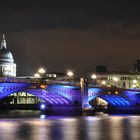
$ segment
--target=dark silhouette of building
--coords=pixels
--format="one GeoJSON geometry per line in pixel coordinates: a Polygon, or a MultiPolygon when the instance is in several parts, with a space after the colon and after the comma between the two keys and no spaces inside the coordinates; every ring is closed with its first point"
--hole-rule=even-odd
{"type": "Polygon", "coordinates": [[[107,71],[107,67],[103,65],[99,65],[97,66],[96,67],[96,73],[106,73],[107,71]]]}
{"type": "Polygon", "coordinates": [[[134,71],[136,72],[140,72],[140,60],[136,59],[138,60],[134,60],[134,71]]]}

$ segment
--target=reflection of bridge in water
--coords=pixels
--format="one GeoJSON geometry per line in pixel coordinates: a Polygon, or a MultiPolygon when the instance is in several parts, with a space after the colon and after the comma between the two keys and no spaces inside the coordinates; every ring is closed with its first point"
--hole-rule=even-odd
{"type": "Polygon", "coordinates": [[[46,105],[51,106],[70,106],[77,105],[82,106],[83,103],[85,108],[89,108],[92,104],[91,103],[98,97],[104,100],[108,103],[108,106],[113,107],[117,109],[129,109],[136,108],[138,107],[140,103],[139,98],[140,100],[140,91],[138,90],[130,90],[117,88],[99,87],[91,87],[87,89],[87,93],[81,93],[81,89],[80,86],[76,86],[57,84],[48,83],[42,84],[39,79],[33,79],[35,80],[30,79],[10,78],[1,78],[0,81],[0,99],[2,99],[10,95],[11,94],[19,92],[26,92],[31,94],[41,99],[45,102],[46,105]],[[86,96],[82,94],[87,94],[86,96]]]}

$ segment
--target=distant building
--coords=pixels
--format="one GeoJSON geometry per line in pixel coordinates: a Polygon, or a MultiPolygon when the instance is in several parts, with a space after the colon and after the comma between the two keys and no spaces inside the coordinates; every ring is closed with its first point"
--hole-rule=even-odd
{"type": "Polygon", "coordinates": [[[140,60],[134,60],[134,71],[136,72],[140,72],[140,60]]]}
{"type": "Polygon", "coordinates": [[[96,67],[96,73],[106,73],[107,71],[107,67],[103,65],[99,65],[97,66],[96,67]]]}
{"type": "Polygon", "coordinates": [[[9,51],[8,50],[6,44],[5,36],[3,34],[3,37],[0,48],[0,77],[16,77],[16,64],[14,62],[13,56],[11,52],[9,51]]]}
{"type": "Polygon", "coordinates": [[[96,74],[96,77],[97,85],[102,86],[108,86],[108,87],[112,86],[116,86],[122,88],[126,88],[131,89],[135,88],[140,89],[140,74],[138,73],[132,72],[134,73],[130,72],[132,73],[127,72],[121,73],[123,72],[112,72],[114,73],[109,72],[111,73],[101,74],[96,74]]]}
{"type": "Polygon", "coordinates": [[[63,73],[54,72],[50,72],[46,74],[46,78],[50,79],[54,79],[65,76],[67,74],[63,73]]]}
{"type": "MultiPolygon", "coordinates": [[[[90,71],[86,71],[88,72],[84,71],[84,72],[85,75],[83,76],[83,72],[81,76],[81,71],[80,70],[80,75],[76,75],[77,73],[73,76],[71,77],[67,76],[63,76],[55,79],[57,80],[57,81],[65,84],[66,83],[70,83],[80,86],[80,78],[84,77],[88,79],[88,84],[89,86],[93,86],[93,85],[98,87],[102,86],[111,87],[116,87],[130,89],[140,89],[140,73],[136,72],[113,72],[99,73],[93,72],[93,73],[90,71]],[[76,77],[78,76],[79,78],[76,77]]],[[[78,72],[79,74],[79,71],[78,72]]]]}

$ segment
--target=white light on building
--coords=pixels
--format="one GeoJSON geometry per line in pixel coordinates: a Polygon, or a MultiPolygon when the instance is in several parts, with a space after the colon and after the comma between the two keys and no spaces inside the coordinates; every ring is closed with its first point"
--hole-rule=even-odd
{"type": "Polygon", "coordinates": [[[106,81],[102,81],[101,84],[104,85],[106,84],[106,81]]]}
{"type": "Polygon", "coordinates": [[[75,74],[73,72],[69,70],[67,73],[68,74],[66,75],[71,77],[75,74]]]}
{"type": "Polygon", "coordinates": [[[33,77],[39,78],[41,76],[37,73],[33,75],[35,76],[33,77]]]}
{"type": "Polygon", "coordinates": [[[46,72],[44,68],[41,68],[37,71],[41,74],[44,74],[46,72]]]}
{"type": "Polygon", "coordinates": [[[93,74],[91,77],[92,79],[96,79],[97,78],[96,74],[93,74]]]}
{"type": "Polygon", "coordinates": [[[137,83],[137,80],[135,80],[131,81],[135,84],[137,83]]]}
{"type": "Polygon", "coordinates": [[[117,82],[119,79],[120,78],[115,77],[114,76],[113,81],[117,82]]]}

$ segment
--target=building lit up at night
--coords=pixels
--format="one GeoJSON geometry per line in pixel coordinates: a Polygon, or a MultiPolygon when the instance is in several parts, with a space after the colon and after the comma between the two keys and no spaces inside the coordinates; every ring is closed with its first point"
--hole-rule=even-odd
{"type": "Polygon", "coordinates": [[[3,34],[3,38],[1,43],[0,52],[0,77],[16,77],[16,64],[14,62],[13,56],[11,52],[9,51],[8,50],[6,44],[5,36],[3,34]]]}
{"type": "Polygon", "coordinates": [[[115,73],[101,74],[97,74],[96,77],[95,82],[96,80],[96,84],[104,86],[109,86],[107,87],[114,86],[122,88],[131,89],[135,88],[139,89],[140,87],[140,74],[133,72],[135,73],[121,73],[117,72],[119,73],[115,73]]]}

